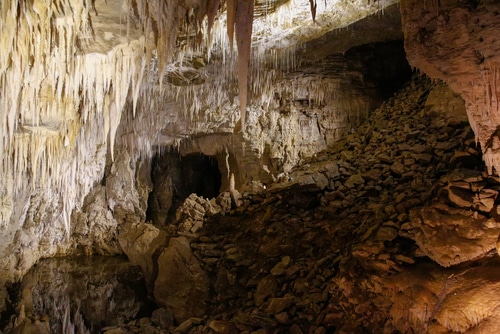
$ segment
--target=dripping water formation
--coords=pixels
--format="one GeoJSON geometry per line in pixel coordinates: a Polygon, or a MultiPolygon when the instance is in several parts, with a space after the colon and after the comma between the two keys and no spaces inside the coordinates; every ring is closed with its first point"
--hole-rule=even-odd
{"type": "MultiPolygon", "coordinates": [[[[264,188],[257,186],[248,190],[244,202],[234,184],[234,179],[243,180],[255,170],[260,179],[271,185],[273,180],[280,181],[288,180],[277,174],[280,170],[280,160],[272,157],[273,149],[271,145],[266,145],[264,158],[259,161],[244,161],[245,169],[239,168],[238,156],[241,150],[236,143],[242,136],[207,136],[198,138],[198,142],[186,142],[178,148],[157,148],[158,152],[151,158],[144,157],[135,162],[130,157],[125,160],[125,164],[109,168],[102,184],[106,188],[113,188],[119,173],[135,173],[137,179],[146,178],[144,182],[150,184],[144,223],[127,226],[117,239],[128,257],[136,262],[146,274],[135,277],[149,288],[136,298],[145,298],[137,301],[124,300],[130,309],[122,310],[117,304],[124,292],[115,288],[104,290],[110,304],[102,306],[101,319],[91,311],[88,305],[96,305],[97,301],[81,300],[72,293],[80,288],[57,286],[53,291],[60,291],[60,295],[54,296],[45,288],[36,287],[29,290],[37,298],[35,314],[48,314],[54,320],[47,324],[56,332],[77,328],[76,332],[95,331],[101,328],[118,328],[131,319],[139,319],[142,313],[148,318],[153,315],[144,313],[145,308],[134,305],[147,304],[150,298],[156,301],[155,307],[171,313],[170,330],[190,319],[185,314],[204,317],[210,314],[210,296],[221,294],[226,299],[227,282],[218,282],[220,273],[212,266],[220,261],[224,246],[211,243],[222,238],[248,237],[247,250],[258,249],[258,243],[271,241],[270,236],[258,241],[253,239],[255,232],[238,231],[236,236],[227,229],[227,222],[241,224],[237,213],[243,203],[253,196],[267,196],[248,193],[259,192],[264,188]],[[210,156],[193,150],[197,146],[214,148],[221,144],[210,156]],[[215,217],[222,223],[199,228],[200,216],[203,226],[215,217]],[[260,163],[268,165],[267,171],[276,175],[261,175],[260,163]],[[183,291],[183,296],[179,302],[173,295],[173,291],[183,291]],[[194,273],[202,279],[194,279],[190,276],[194,273]],[[48,307],[54,299],[57,307],[48,307]],[[189,289],[191,285],[197,287],[194,292],[189,289]]],[[[401,42],[368,44],[348,50],[344,56],[337,54],[326,58],[320,66],[303,66],[303,76],[320,71],[337,78],[350,72],[353,77],[343,78],[346,84],[350,83],[355,91],[361,90],[375,101],[384,99],[393,94],[410,76],[409,67],[405,60],[401,42]]],[[[299,186],[295,191],[284,191],[280,196],[292,211],[300,208],[309,212],[321,205],[322,188],[315,185],[299,186]]],[[[81,276],[93,282],[91,271],[83,273],[83,264],[80,272],[71,273],[62,279],[59,272],[50,271],[40,276],[47,276],[51,280],[62,281],[71,283],[81,276]]],[[[325,102],[295,97],[293,104],[300,107],[301,115],[308,108],[325,102]]],[[[120,274],[107,279],[106,284],[121,287],[122,278],[120,274]]],[[[284,227],[273,223],[268,229],[272,235],[279,235],[284,227]]],[[[234,260],[243,261],[243,267],[252,256],[236,254],[234,260]]],[[[100,274],[115,270],[106,265],[96,271],[100,274]]],[[[262,250],[274,257],[282,252],[275,250],[262,250]]],[[[100,283],[88,283],[89,289],[97,289],[100,283]]],[[[267,212],[268,207],[253,208],[257,212],[267,212]]],[[[257,158],[249,152],[243,158],[251,160],[257,158]]],[[[240,272],[239,266],[232,268],[226,264],[231,271],[240,272]]],[[[16,305],[26,305],[22,298],[16,301],[16,305]]],[[[232,292],[228,292],[232,299],[238,297],[232,292]]],[[[306,251],[298,246],[296,252],[306,251]]],[[[364,122],[360,116],[357,122],[364,122]]],[[[117,153],[121,151],[117,144],[117,153]]],[[[91,197],[91,203],[97,200],[91,197]]]]}

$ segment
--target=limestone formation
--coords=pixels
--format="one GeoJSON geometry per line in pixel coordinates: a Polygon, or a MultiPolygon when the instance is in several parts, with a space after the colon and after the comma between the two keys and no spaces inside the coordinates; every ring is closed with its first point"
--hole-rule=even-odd
{"type": "Polygon", "coordinates": [[[402,234],[415,240],[423,252],[441,265],[445,267],[480,258],[496,248],[497,239],[500,232],[500,225],[496,219],[496,212],[497,182],[493,179],[489,179],[487,174],[474,170],[465,170],[459,169],[441,179],[437,189],[440,199],[433,202],[424,208],[412,210],[410,214],[411,222],[401,227],[402,234]],[[446,238],[438,237],[446,233],[446,238]]]}
{"type": "Polygon", "coordinates": [[[164,246],[168,239],[166,233],[151,224],[142,223],[140,224],[133,224],[124,226],[124,231],[118,235],[118,240],[123,251],[132,263],[141,267],[146,279],[146,281],[149,285],[153,284],[157,274],[156,262],[156,253],[164,248],[164,246]]]}
{"type": "Polygon", "coordinates": [[[207,311],[206,303],[209,301],[209,283],[207,275],[202,269],[198,260],[193,255],[187,238],[183,237],[178,237],[169,239],[168,247],[158,256],[158,275],[155,282],[154,291],[154,296],[157,303],[172,310],[175,319],[179,324],[194,316],[202,317],[207,311]]]}
{"type": "Polygon", "coordinates": [[[72,218],[74,223],[73,227],[72,236],[77,242],[78,248],[82,249],[84,254],[103,253],[107,255],[116,254],[120,254],[122,251],[116,241],[116,234],[118,224],[112,213],[108,208],[106,201],[106,189],[102,186],[96,186],[87,197],[84,203],[82,210],[75,211],[72,218]]]}
{"type": "MultiPolygon", "coordinates": [[[[0,72],[2,135],[0,144],[1,176],[3,181],[0,191],[0,283],[19,278],[40,258],[77,252],[114,253],[119,251],[113,236],[102,236],[115,224],[144,222],[149,183],[135,178],[156,153],[185,139],[215,134],[231,135],[240,116],[238,92],[235,86],[236,59],[230,51],[223,5],[213,0],[206,8],[203,1],[129,1],[111,0],[81,1],[76,4],[69,0],[37,1],[27,2],[14,0],[0,3],[1,34],[0,72]],[[110,210],[89,204],[96,192],[105,197],[110,210]],[[101,220],[88,217],[104,217],[103,226],[97,226],[101,220]],[[212,36],[206,36],[209,22],[212,36]],[[40,230],[28,228],[33,222],[40,230]],[[95,188],[106,187],[106,194],[95,188]],[[35,222],[28,218],[36,212],[35,222]]],[[[305,156],[310,156],[347,132],[353,122],[358,124],[375,104],[370,97],[360,97],[353,86],[336,93],[338,77],[350,78],[341,73],[303,78],[310,84],[309,92],[299,92],[300,98],[320,103],[324,129],[319,128],[316,114],[303,115],[302,108],[290,107],[296,102],[289,98],[302,84],[295,76],[287,77],[289,71],[296,68],[295,46],[339,27],[343,27],[396,2],[387,0],[381,4],[358,0],[337,6],[318,6],[315,21],[322,25],[310,26],[309,5],[282,6],[284,2],[257,3],[254,35],[260,46],[251,49],[252,65],[249,72],[249,93],[247,125],[254,129],[245,132],[244,142],[256,144],[253,155],[242,155],[243,139],[230,154],[240,159],[230,167],[238,173],[237,186],[263,178],[262,164],[268,165],[274,176],[292,167],[305,156]],[[278,108],[291,109],[291,115],[280,121],[277,113],[269,113],[267,106],[279,104],[285,102],[278,108]],[[291,16],[304,23],[300,32],[290,30],[289,21],[281,18],[291,16]],[[300,135],[287,132],[287,128],[299,129],[305,122],[309,124],[300,135]],[[307,133],[312,135],[302,145],[298,139],[307,133]],[[354,9],[359,15],[340,15],[354,9]],[[251,165],[249,176],[241,172],[251,165]],[[357,115],[355,120],[347,119],[347,115],[357,115]],[[339,106],[349,104],[349,112],[339,106]],[[270,66],[274,71],[260,71],[270,66]],[[284,34],[276,40],[275,33],[284,34]],[[331,114],[340,116],[333,121],[331,114]]],[[[218,153],[222,154],[234,145],[222,145],[218,153]]],[[[358,78],[361,69],[350,69],[358,78]]]]}

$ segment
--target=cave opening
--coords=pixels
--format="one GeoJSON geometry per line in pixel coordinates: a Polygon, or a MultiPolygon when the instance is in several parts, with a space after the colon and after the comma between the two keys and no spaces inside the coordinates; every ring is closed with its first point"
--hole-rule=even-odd
{"type": "Polygon", "coordinates": [[[394,93],[403,87],[405,83],[411,80],[413,72],[407,60],[403,40],[385,41],[384,42],[370,43],[354,47],[345,52],[345,56],[349,63],[361,63],[363,76],[361,85],[364,91],[379,100],[384,101],[391,97],[394,93]]]}
{"type": "Polygon", "coordinates": [[[165,225],[175,217],[175,213],[178,208],[190,194],[194,193],[200,197],[209,198],[213,198],[218,196],[220,192],[222,182],[222,178],[217,159],[214,157],[205,155],[201,153],[193,153],[182,156],[179,152],[171,152],[158,154],[152,159],[151,178],[153,189],[149,195],[148,202],[147,219],[158,225],[165,225]]]}

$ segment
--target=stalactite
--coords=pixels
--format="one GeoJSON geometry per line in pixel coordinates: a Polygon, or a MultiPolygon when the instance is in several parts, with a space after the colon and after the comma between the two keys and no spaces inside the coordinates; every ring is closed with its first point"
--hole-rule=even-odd
{"type": "Polygon", "coordinates": [[[234,32],[234,28],[236,20],[236,14],[237,0],[227,0],[226,3],[227,7],[226,11],[227,15],[227,24],[226,22],[227,30],[227,34],[229,38],[229,40],[230,50],[232,54],[233,48],[234,32]]]}
{"type": "MultiPolygon", "coordinates": [[[[0,139],[0,178],[4,181],[0,190],[0,221],[5,225],[22,216],[12,214],[30,205],[17,200],[36,192],[43,192],[44,200],[51,202],[51,210],[57,214],[53,221],[40,223],[46,231],[56,230],[61,243],[67,241],[72,231],[71,214],[74,209],[80,207],[85,196],[104,175],[107,154],[116,159],[115,144],[123,144],[131,152],[150,157],[159,146],[169,143],[179,145],[187,136],[185,129],[178,129],[178,119],[192,119],[194,124],[203,119],[230,131],[238,120],[229,102],[236,91],[236,81],[240,92],[241,124],[244,131],[248,95],[251,90],[255,96],[255,104],[272,105],[276,94],[282,95],[303,93],[316,102],[331,98],[319,92],[319,85],[334,85],[317,80],[305,93],[298,87],[288,87],[282,79],[285,74],[296,67],[295,53],[297,44],[289,35],[281,41],[260,39],[266,36],[262,30],[252,49],[253,13],[254,0],[227,0],[227,18],[216,18],[220,0],[205,1],[201,0],[124,0],[121,14],[124,43],[99,52],[86,52],[94,41],[92,16],[98,11],[100,19],[105,14],[99,6],[113,2],[99,1],[94,8],[91,0],[31,0],[0,1],[0,125],[2,132],[0,139]],[[213,42],[217,58],[222,54],[225,66],[207,66],[198,70],[214,80],[195,87],[181,88],[163,84],[164,72],[172,61],[187,62],[193,55],[211,58],[206,53],[213,42]],[[197,28],[209,30],[213,40],[202,45],[187,45],[177,48],[178,32],[187,12],[198,7],[197,18],[207,16],[207,24],[197,28]],[[231,57],[235,31],[239,59],[231,57]],[[171,134],[163,132],[167,125],[179,131],[171,134]],[[121,133],[119,125],[133,129],[128,133],[121,133]],[[249,67],[250,59],[261,65],[249,67]],[[270,71],[260,71],[264,66],[270,71]],[[154,84],[152,76],[158,77],[154,84]]],[[[292,5],[285,5],[269,16],[258,18],[272,34],[293,27],[292,5]]],[[[271,115],[275,130],[279,125],[278,115],[271,115]]],[[[198,122],[193,131],[207,131],[198,122]]],[[[318,22],[323,16],[322,8],[318,8],[318,22]]],[[[308,2],[301,5],[307,14],[308,2]]]]}
{"type": "Polygon", "coordinates": [[[208,38],[210,38],[212,29],[216,15],[220,5],[220,0],[208,0],[207,10],[207,14],[208,34],[208,38]]]}
{"type": "Polygon", "coordinates": [[[236,9],[236,15],[235,19],[236,25],[236,34],[238,50],[238,78],[239,96],[241,119],[241,128],[244,133],[245,126],[245,119],[247,106],[248,90],[248,75],[250,62],[252,35],[254,5],[254,0],[239,0],[236,9]]]}
{"type": "Polygon", "coordinates": [[[316,22],[316,15],[317,5],[316,0],[309,0],[310,4],[311,15],[314,22],[316,22]]]}
{"type": "Polygon", "coordinates": [[[234,173],[231,173],[229,161],[229,152],[227,146],[225,148],[225,163],[227,171],[227,177],[229,180],[230,175],[234,173]]]}
{"type": "MultiPolygon", "coordinates": [[[[55,210],[61,210],[60,221],[51,222],[55,226],[61,222],[68,237],[71,230],[70,219],[72,210],[81,202],[96,180],[102,177],[103,167],[90,171],[96,162],[82,163],[94,155],[97,145],[109,143],[111,151],[123,108],[130,86],[136,101],[145,69],[144,58],[136,55],[144,55],[145,42],[143,38],[121,46],[110,52],[85,54],[77,44],[77,40],[85,40],[89,35],[88,1],[74,2],[59,0],[49,5],[42,1],[27,2],[17,1],[1,2],[0,7],[0,41],[2,48],[0,63],[2,134],[0,146],[1,179],[14,179],[11,184],[4,183],[0,196],[8,196],[1,201],[8,203],[21,194],[43,187],[48,197],[53,196],[55,210]],[[10,22],[16,22],[9,27],[4,24],[10,22]],[[111,97],[113,103],[105,103],[111,97]]],[[[5,214],[6,210],[1,209],[3,222],[8,222],[10,218],[5,214]]]]}

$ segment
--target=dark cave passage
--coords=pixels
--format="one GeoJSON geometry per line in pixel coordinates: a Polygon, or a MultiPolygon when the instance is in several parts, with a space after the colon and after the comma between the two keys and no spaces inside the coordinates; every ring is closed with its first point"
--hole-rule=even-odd
{"type": "Polygon", "coordinates": [[[218,196],[221,188],[221,173],[219,169],[217,160],[213,157],[198,153],[194,153],[182,156],[177,152],[169,152],[167,153],[159,154],[153,159],[151,177],[153,188],[148,200],[148,204],[147,219],[153,221],[154,224],[164,225],[175,215],[175,211],[190,194],[194,193],[201,197],[210,198],[218,196]]]}
{"type": "Polygon", "coordinates": [[[348,50],[345,54],[346,59],[348,59],[348,64],[353,63],[357,63],[362,64],[363,81],[361,84],[362,89],[368,94],[370,94],[374,97],[383,101],[391,97],[397,91],[403,87],[405,83],[410,80],[413,72],[406,58],[406,54],[404,48],[404,44],[402,40],[395,40],[386,42],[372,43],[354,47],[348,50]]]}

